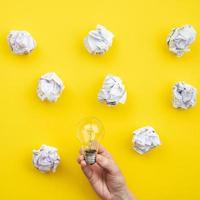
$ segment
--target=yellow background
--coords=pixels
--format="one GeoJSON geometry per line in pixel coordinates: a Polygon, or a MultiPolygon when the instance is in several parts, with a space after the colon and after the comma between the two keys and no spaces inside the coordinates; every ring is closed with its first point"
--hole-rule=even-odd
{"type": "Polygon", "coordinates": [[[197,34],[197,39],[191,47],[192,51],[179,58],[169,53],[165,43],[167,35],[172,28],[191,23],[200,33],[200,15],[199,8],[200,4],[198,0],[169,0],[165,1],[157,0],[146,1],[142,0],[100,0],[81,0],[77,1],[61,0],[54,1],[40,0],[27,1],[23,0],[12,0],[8,1],[1,1],[0,22],[0,90],[1,94],[0,103],[1,116],[0,121],[0,200],[29,200],[36,199],[61,200],[65,199],[76,200],[93,200],[98,199],[76,163],[76,159],[80,145],[76,137],[76,130],[79,120],[88,116],[95,116],[103,122],[107,133],[101,143],[110,151],[126,177],[130,189],[135,193],[139,200],[177,200],[200,199],[199,183],[200,175],[199,147],[200,137],[200,125],[199,121],[200,107],[199,99],[197,104],[193,109],[183,111],[172,108],[171,101],[171,87],[177,81],[185,81],[193,85],[200,91],[200,38],[197,34]],[[97,102],[97,94],[107,73],[111,73],[121,77],[127,89],[128,97],[126,104],[111,108],[97,102]],[[83,39],[91,29],[94,29],[97,23],[104,25],[115,34],[113,46],[108,53],[103,56],[92,56],[84,48],[83,39]],[[60,99],[54,104],[40,102],[36,94],[37,82],[40,76],[49,71],[54,71],[62,78],[66,87],[60,99]],[[60,166],[55,174],[42,174],[32,166],[32,149],[37,149],[42,144],[56,146],[59,150],[62,161],[60,166]],[[142,156],[132,150],[132,131],[146,125],[152,125],[159,134],[162,142],[162,146],[142,156]],[[8,32],[13,29],[27,30],[33,35],[38,44],[37,49],[31,54],[27,56],[19,56],[13,55],[8,47],[6,39],[8,32]]]}

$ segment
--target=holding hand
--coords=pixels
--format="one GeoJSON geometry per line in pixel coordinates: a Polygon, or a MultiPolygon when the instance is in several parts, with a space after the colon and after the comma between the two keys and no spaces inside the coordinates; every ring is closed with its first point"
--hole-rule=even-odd
{"type": "Polygon", "coordinates": [[[91,185],[95,191],[101,198],[103,200],[134,200],[133,196],[132,195],[129,191],[127,187],[123,176],[118,167],[115,163],[110,154],[100,145],[97,155],[96,159],[96,163],[93,165],[87,165],[84,159],[84,154],[83,156],[82,152],[78,158],[78,163],[80,164],[81,168],[91,185]]]}

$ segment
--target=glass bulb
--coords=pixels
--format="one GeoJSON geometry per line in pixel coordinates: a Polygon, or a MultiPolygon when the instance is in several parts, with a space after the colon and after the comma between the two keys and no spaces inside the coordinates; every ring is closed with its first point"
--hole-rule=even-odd
{"type": "Polygon", "coordinates": [[[82,145],[82,149],[84,153],[84,157],[87,164],[94,164],[96,161],[96,154],[98,151],[98,147],[101,140],[104,134],[104,128],[102,123],[97,118],[93,117],[89,117],[84,119],[79,123],[77,134],[77,136],[80,141],[82,145]]]}

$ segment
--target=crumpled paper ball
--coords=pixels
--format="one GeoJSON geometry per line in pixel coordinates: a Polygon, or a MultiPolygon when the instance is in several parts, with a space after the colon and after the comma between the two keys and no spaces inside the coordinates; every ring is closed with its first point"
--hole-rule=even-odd
{"type": "Polygon", "coordinates": [[[133,134],[133,141],[132,139],[133,145],[133,149],[140,154],[143,154],[160,145],[161,145],[160,141],[159,136],[151,126],[147,126],[145,127],[144,127],[134,131],[133,134]]]}
{"type": "Polygon", "coordinates": [[[44,172],[55,172],[60,162],[60,157],[57,152],[57,148],[45,145],[42,145],[39,150],[33,150],[33,164],[39,171],[44,172]]]}
{"type": "Polygon", "coordinates": [[[101,25],[97,25],[96,29],[89,32],[88,36],[84,39],[84,43],[86,48],[90,54],[104,54],[112,45],[113,37],[114,37],[113,33],[108,30],[103,26],[101,25]]]}
{"type": "Polygon", "coordinates": [[[124,86],[122,81],[119,77],[111,75],[107,75],[105,78],[103,85],[99,93],[98,94],[98,100],[103,103],[105,103],[108,105],[113,106],[119,104],[119,103],[124,104],[127,98],[127,93],[124,86]]]}
{"type": "Polygon", "coordinates": [[[187,109],[193,107],[196,103],[196,97],[197,89],[192,86],[186,83],[182,82],[177,82],[173,87],[173,106],[176,108],[180,108],[187,109]]]}
{"type": "Polygon", "coordinates": [[[40,78],[38,83],[37,94],[39,98],[43,101],[48,100],[46,101],[52,102],[56,102],[57,100],[60,96],[64,88],[64,85],[61,79],[53,72],[48,72],[50,73],[47,73],[40,78]]]}
{"type": "Polygon", "coordinates": [[[174,53],[178,56],[181,56],[186,52],[190,51],[189,47],[194,41],[196,37],[196,32],[192,25],[185,25],[185,26],[173,29],[169,35],[167,39],[167,43],[169,47],[169,50],[174,53]]]}
{"type": "Polygon", "coordinates": [[[27,54],[29,54],[36,46],[36,42],[33,38],[29,32],[25,31],[22,31],[14,30],[10,32],[8,36],[8,42],[11,49],[13,53],[20,55],[27,54]]]}

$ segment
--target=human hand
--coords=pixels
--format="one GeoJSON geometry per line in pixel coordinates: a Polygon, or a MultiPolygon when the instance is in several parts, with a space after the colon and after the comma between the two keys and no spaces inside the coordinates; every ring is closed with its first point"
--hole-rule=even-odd
{"type": "Polygon", "coordinates": [[[96,163],[92,165],[87,165],[84,159],[84,155],[81,151],[80,155],[77,160],[80,165],[82,170],[93,188],[98,195],[104,200],[134,200],[133,196],[132,195],[129,191],[126,185],[125,180],[117,165],[115,163],[110,154],[100,145],[97,155],[96,159],[96,163]]]}

